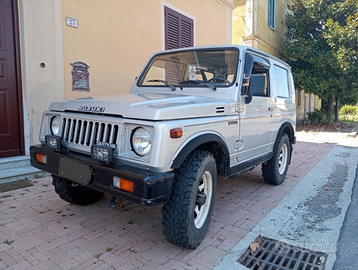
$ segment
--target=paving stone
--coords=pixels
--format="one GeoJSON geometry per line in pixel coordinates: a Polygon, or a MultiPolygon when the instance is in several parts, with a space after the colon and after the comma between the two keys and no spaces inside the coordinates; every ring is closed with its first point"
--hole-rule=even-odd
{"type": "Polygon", "coordinates": [[[31,249],[31,248],[39,246],[45,243],[46,243],[46,241],[38,235],[34,234],[35,235],[30,235],[26,237],[19,239],[15,240],[10,246],[19,252],[25,251],[31,249]]]}
{"type": "Polygon", "coordinates": [[[3,193],[3,195],[11,194],[11,197],[1,199],[0,210],[1,221],[0,240],[16,240],[9,246],[0,242],[0,269],[11,267],[21,269],[25,268],[36,269],[113,269],[210,269],[273,208],[332,148],[333,144],[314,143],[297,141],[286,180],[282,186],[271,186],[264,183],[260,167],[232,179],[218,178],[217,200],[207,235],[196,250],[186,250],[166,242],[161,223],[161,206],[145,207],[126,202],[122,210],[118,211],[108,208],[107,204],[108,196],[93,205],[85,207],[66,203],[57,196],[50,185],[50,178],[39,179],[32,187],[3,193]],[[134,220],[134,224],[127,224],[130,217],[134,220]],[[112,248],[111,252],[106,252],[107,248],[112,248]]]}
{"type": "Polygon", "coordinates": [[[106,252],[99,257],[101,261],[110,265],[113,267],[117,268],[121,268],[125,263],[126,265],[126,260],[115,255],[109,252],[106,252]]]}

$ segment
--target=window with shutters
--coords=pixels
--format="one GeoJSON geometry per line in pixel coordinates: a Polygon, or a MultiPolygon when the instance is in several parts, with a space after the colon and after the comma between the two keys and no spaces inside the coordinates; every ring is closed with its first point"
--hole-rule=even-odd
{"type": "Polygon", "coordinates": [[[193,36],[194,38],[193,27],[194,21],[186,16],[165,6],[164,8],[165,16],[165,50],[175,49],[179,48],[188,47],[194,46],[193,36]]]}

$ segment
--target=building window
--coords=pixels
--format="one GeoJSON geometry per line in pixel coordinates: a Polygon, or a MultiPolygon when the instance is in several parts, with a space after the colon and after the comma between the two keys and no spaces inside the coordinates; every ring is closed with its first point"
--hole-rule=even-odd
{"type": "Polygon", "coordinates": [[[193,40],[194,35],[193,31],[194,21],[180,13],[169,8],[165,6],[164,9],[165,17],[165,50],[175,49],[179,48],[188,47],[194,46],[194,38],[193,40]]]}
{"type": "Polygon", "coordinates": [[[274,29],[275,27],[274,18],[275,20],[275,0],[269,0],[268,3],[268,25],[272,28],[274,29]]]}
{"type": "Polygon", "coordinates": [[[298,91],[297,100],[297,108],[301,108],[302,104],[302,91],[298,91]]]}
{"type": "MultiPolygon", "coordinates": [[[[286,33],[287,41],[290,42],[292,41],[292,31],[291,27],[288,26],[286,30],[286,33]]],[[[286,17],[288,19],[290,19],[292,15],[290,11],[288,9],[286,17]]]]}

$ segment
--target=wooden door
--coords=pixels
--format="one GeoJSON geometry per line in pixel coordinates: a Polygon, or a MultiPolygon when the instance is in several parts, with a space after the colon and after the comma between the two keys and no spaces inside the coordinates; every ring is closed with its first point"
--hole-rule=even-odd
{"type": "Polygon", "coordinates": [[[17,70],[18,70],[16,58],[17,34],[15,27],[18,23],[13,19],[17,17],[15,11],[16,1],[8,0],[0,0],[0,158],[19,155],[23,154],[22,143],[22,130],[20,130],[21,115],[22,111],[21,102],[19,102],[20,96],[17,70]]]}

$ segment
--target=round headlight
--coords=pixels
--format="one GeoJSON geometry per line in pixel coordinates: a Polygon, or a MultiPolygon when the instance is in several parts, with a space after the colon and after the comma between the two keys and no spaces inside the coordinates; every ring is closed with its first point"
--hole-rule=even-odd
{"type": "Polygon", "coordinates": [[[59,134],[60,128],[60,118],[57,116],[56,116],[51,119],[51,124],[50,126],[52,135],[58,136],[57,135],[59,134]]]}
{"type": "Polygon", "coordinates": [[[138,128],[133,132],[131,140],[132,147],[136,154],[140,156],[144,156],[148,154],[150,152],[151,148],[151,136],[149,132],[144,128],[138,128]]]}

